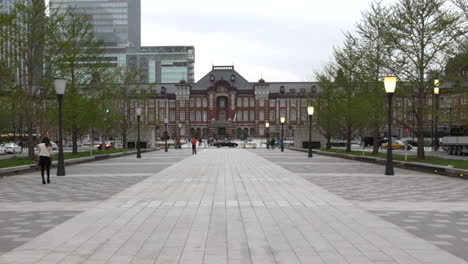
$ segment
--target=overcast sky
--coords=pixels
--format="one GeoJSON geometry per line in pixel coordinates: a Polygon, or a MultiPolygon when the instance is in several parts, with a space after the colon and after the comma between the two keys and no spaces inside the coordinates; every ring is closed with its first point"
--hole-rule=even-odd
{"type": "Polygon", "coordinates": [[[362,11],[368,9],[371,0],[328,0],[324,1],[302,0],[238,0],[234,1],[218,0],[178,0],[166,1],[142,0],[142,45],[153,46],[176,45],[195,45],[195,79],[198,80],[211,70],[212,65],[235,65],[235,69],[249,81],[259,80],[262,73],[265,81],[309,81],[314,79],[313,71],[320,68],[331,56],[333,47],[342,44],[343,32],[353,29],[356,22],[360,19],[362,11]]]}

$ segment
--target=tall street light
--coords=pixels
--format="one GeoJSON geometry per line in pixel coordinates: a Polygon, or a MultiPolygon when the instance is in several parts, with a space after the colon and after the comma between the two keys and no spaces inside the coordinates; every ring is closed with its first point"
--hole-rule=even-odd
{"type": "Polygon", "coordinates": [[[439,81],[440,80],[436,79],[434,81],[434,86],[435,104],[435,109],[434,128],[435,142],[434,142],[436,152],[438,149],[438,134],[437,130],[438,116],[438,108],[439,90],[439,81]]]}
{"type": "Polygon", "coordinates": [[[314,112],[314,106],[308,106],[307,111],[308,109],[309,123],[309,148],[308,157],[311,158],[312,158],[313,154],[312,153],[312,116],[314,112]]]}
{"type": "Polygon", "coordinates": [[[397,81],[397,77],[395,76],[386,76],[388,77],[384,77],[384,80],[385,90],[387,94],[388,104],[388,132],[387,155],[387,159],[385,171],[385,175],[394,175],[393,163],[392,148],[392,131],[391,127],[392,121],[392,103],[393,95],[395,91],[397,81]]]}
{"type": "MultiPolygon", "coordinates": [[[[180,123],[178,124],[179,132],[179,143],[181,139],[181,130],[182,124],[180,123]]],[[[180,146],[177,146],[181,148],[181,144],[180,146]]]]}
{"type": "Polygon", "coordinates": [[[284,117],[280,117],[281,127],[281,152],[284,152],[284,125],[286,118],[284,117]]]}
{"type": "Polygon", "coordinates": [[[267,142],[266,146],[267,144],[267,149],[270,149],[270,145],[268,144],[270,144],[269,139],[269,126],[270,126],[269,122],[267,122],[265,123],[267,138],[267,142]]]}
{"type": "Polygon", "coordinates": [[[67,79],[65,78],[55,78],[54,83],[57,96],[58,100],[59,110],[59,150],[58,159],[57,176],[66,176],[64,163],[63,142],[63,123],[62,110],[63,98],[65,91],[67,79]]]}
{"type": "Polygon", "coordinates": [[[168,129],[168,118],[165,118],[164,120],[165,126],[165,130],[164,134],[165,140],[165,152],[168,152],[168,146],[167,142],[168,134],[167,127],[168,129]]]}
{"type": "Polygon", "coordinates": [[[137,158],[141,158],[140,140],[140,121],[142,109],[139,106],[137,109],[136,107],[137,123],[137,158]]]}

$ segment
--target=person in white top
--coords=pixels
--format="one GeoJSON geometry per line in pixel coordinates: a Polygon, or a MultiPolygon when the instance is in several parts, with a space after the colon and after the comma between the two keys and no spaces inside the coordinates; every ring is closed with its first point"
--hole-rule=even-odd
{"type": "Polygon", "coordinates": [[[39,161],[39,165],[41,169],[42,183],[46,185],[46,182],[44,177],[44,173],[46,170],[47,174],[47,183],[50,183],[50,169],[52,157],[52,146],[48,137],[44,137],[42,143],[41,143],[37,145],[38,151],[39,161]]]}

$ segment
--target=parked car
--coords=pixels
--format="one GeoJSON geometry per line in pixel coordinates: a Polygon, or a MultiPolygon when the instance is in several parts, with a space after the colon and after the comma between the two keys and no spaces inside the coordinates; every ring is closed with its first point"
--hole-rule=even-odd
{"type": "Polygon", "coordinates": [[[217,141],[213,143],[213,145],[219,148],[220,147],[224,146],[233,147],[237,147],[238,145],[237,143],[227,140],[219,140],[221,141],[217,141]]]}
{"type": "MultiPolygon", "coordinates": [[[[404,150],[405,148],[405,143],[403,141],[399,140],[393,140],[392,143],[392,149],[399,149],[404,150]]],[[[387,149],[388,147],[388,142],[381,144],[381,146],[382,148],[387,149]]],[[[411,150],[412,149],[412,145],[410,144],[407,145],[407,150],[411,150]]]]}
{"type": "Polygon", "coordinates": [[[53,152],[54,151],[58,149],[58,148],[57,144],[55,142],[51,142],[53,152]]]}
{"type": "Polygon", "coordinates": [[[21,147],[15,143],[5,143],[1,145],[1,151],[2,149],[4,153],[12,153],[10,154],[18,153],[22,153],[22,147],[21,147]]]}
{"type": "MultiPolygon", "coordinates": [[[[364,147],[373,146],[374,138],[370,136],[366,136],[361,139],[361,143],[362,141],[364,145],[364,147]]],[[[378,145],[380,146],[384,143],[388,141],[388,138],[378,137],[378,145]]]]}
{"type": "MultiPolygon", "coordinates": [[[[105,142],[105,149],[109,149],[113,147],[113,144],[110,142],[105,142]]],[[[101,150],[102,148],[102,143],[100,143],[96,145],[97,149],[101,150]]]]}
{"type": "Polygon", "coordinates": [[[406,142],[413,147],[417,147],[417,144],[418,146],[417,140],[413,140],[409,139],[410,140],[405,140],[402,142],[406,142]]]}

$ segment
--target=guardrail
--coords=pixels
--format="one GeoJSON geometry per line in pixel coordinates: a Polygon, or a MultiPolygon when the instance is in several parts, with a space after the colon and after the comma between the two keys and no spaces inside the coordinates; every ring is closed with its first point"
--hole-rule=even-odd
{"type": "MultiPolygon", "coordinates": [[[[394,160],[393,162],[395,167],[412,170],[430,173],[446,176],[454,177],[464,179],[468,179],[468,170],[467,170],[440,165],[435,165],[426,163],[412,162],[394,160]]],[[[386,159],[375,157],[362,156],[347,154],[314,150],[311,152],[321,155],[342,158],[359,161],[377,164],[384,165],[386,164],[386,159]]],[[[288,148],[291,150],[303,152],[308,152],[308,149],[296,148],[288,148]]]]}

